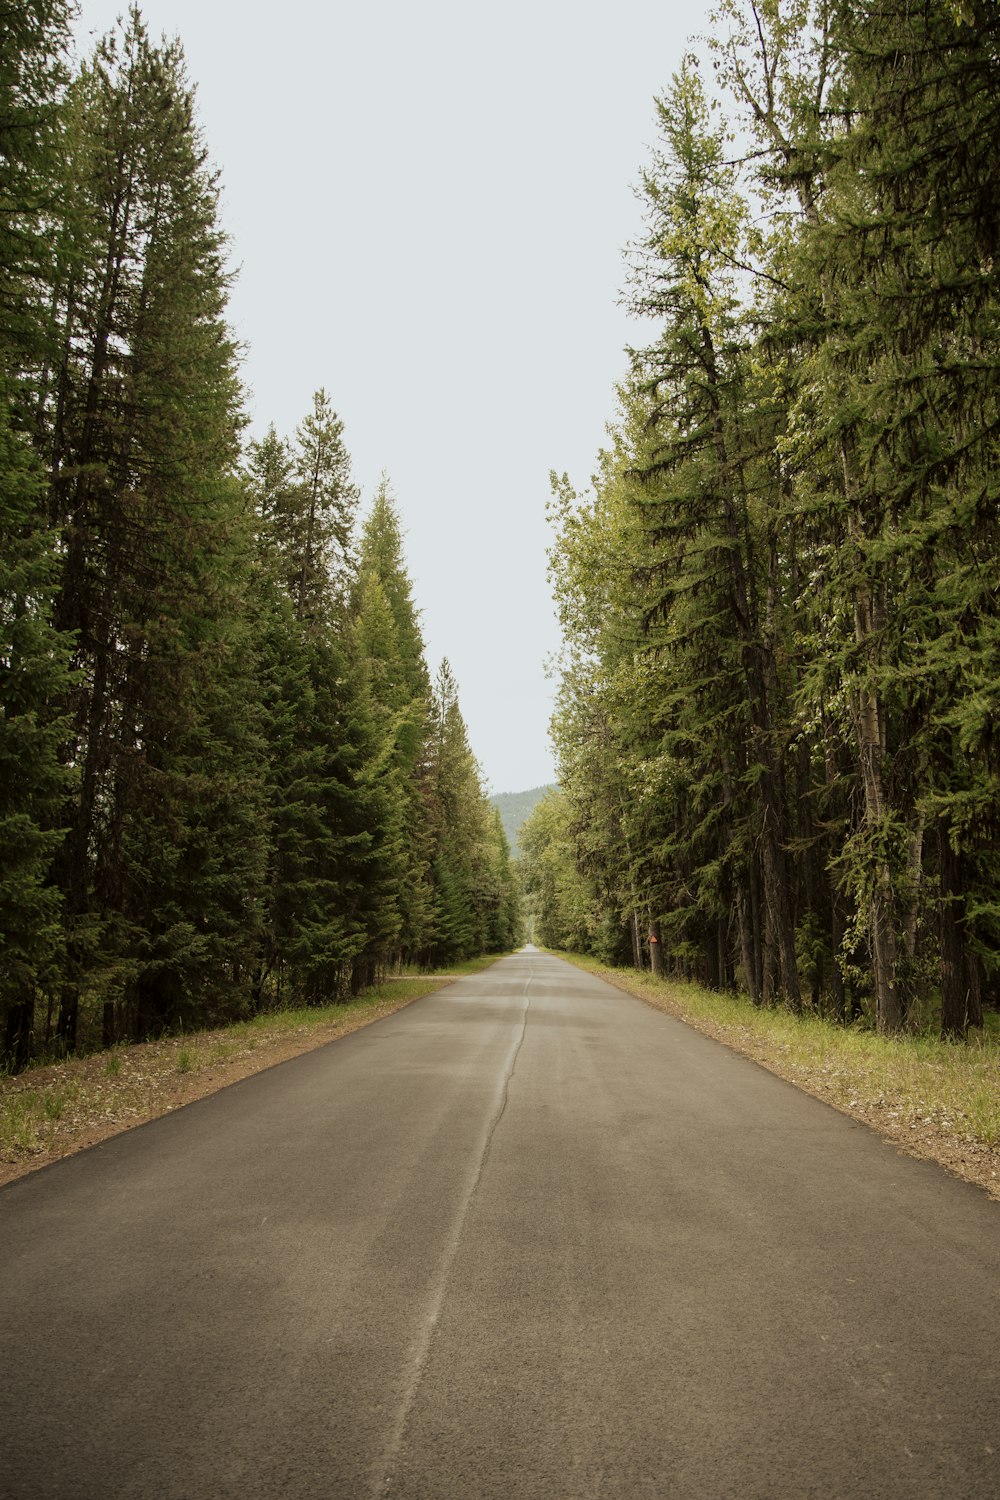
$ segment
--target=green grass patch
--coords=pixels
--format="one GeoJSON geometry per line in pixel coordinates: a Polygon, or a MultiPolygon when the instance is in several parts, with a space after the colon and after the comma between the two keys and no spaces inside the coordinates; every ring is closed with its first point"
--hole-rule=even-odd
{"type": "Polygon", "coordinates": [[[588,956],[568,953],[558,955],[622,989],[707,1030],[842,1107],[885,1118],[900,1127],[928,1126],[992,1147],[1000,1143],[1000,1018],[991,1015],[987,1026],[964,1043],[945,1041],[929,1034],[882,1037],[868,1030],[844,1026],[810,1013],[797,1016],[781,1008],[755,1008],[745,996],[708,991],[699,986],[628,970],[609,968],[588,956]]]}
{"type": "Polygon", "coordinates": [[[4,1098],[0,1106],[0,1150],[8,1154],[33,1152],[41,1147],[41,1126],[44,1115],[40,1092],[31,1090],[4,1098]]]}
{"type": "Polygon", "coordinates": [[[63,1081],[45,1086],[30,1088],[7,1088],[0,1096],[0,1159],[11,1154],[30,1154],[44,1149],[67,1109],[79,1096],[78,1084],[63,1081]]]}
{"type": "Polygon", "coordinates": [[[57,1120],[61,1118],[67,1101],[67,1090],[57,1088],[45,1090],[42,1096],[42,1107],[45,1118],[51,1120],[57,1120]]]}

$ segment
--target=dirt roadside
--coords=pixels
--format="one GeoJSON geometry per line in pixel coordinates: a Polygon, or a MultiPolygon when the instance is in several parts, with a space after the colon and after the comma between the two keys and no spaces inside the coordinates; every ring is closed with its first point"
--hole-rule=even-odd
{"type": "Polygon", "coordinates": [[[0,1079],[0,1109],[8,1116],[8,1128],[0,1145],[0,1186],[73,1154],[378,1021],[458,977],[436,976],[414,994],[407,990],[375,1003],[349,1007],[342,1014],[318,1023],[290,1027],[276,1018],[275,1024],[199,1033],[141,1044],[36,1068],[11,1078],[0,1079]],[[19,1129],[10,1129],[11,1119],[19,1121],[19,1129]]]}
{"type": "MultiPolygon", "coordinates": [[[[36,1170],[370,1024],[460,977],[452,975],[430,978],[417,996],[411,993],[348,1009],[320,1023],[290,1027],[280,1022],[237,1031],[222,1030],[172,1038],[35,1069],[13,1078],[0,1078],[0,1111],[12,1112],[29,1099],[38,1105],[18,1140],[0,1141],[0,1187],[36,1170]]],[[[1000,1147],[987,1146],[958,1133],[930,1114],[898,1109],[893,1099],[872,1099],[850,1090],[844,1098],[843,1081],[826,1075],[823,1069],[791,1061],[750,1029],[691,1016],[664,995],[649,996],[613,970],[602,970],[600,976],[617,988],[681,1020],[871,1128],[906,1154],[936,1162],[1000,1201],[1000,1147]]]]}
{"type": "Polygon", "coordinates": [[[861,1090],[847,1090],[852,1097],[844,1098],[843,1079],[829,1077],[820,1066],[809,1066],[784,1058],[779,1050],[748,1028],[715,1022],[686,1012],[665,994],[654,997],[613,970],[601,968],[599,976],[618,989],[675,1018],[754,1061],[780,1077],[866,1125],[904,1153],[920,1159],[934,1161],[962,1179],[985,1190],[993,1198],[1000,1202],[1000,1146],[989,1146],[961,1134],[938,1117],[902,1108],[891,1098],[865,1098],[861,1090]]]}

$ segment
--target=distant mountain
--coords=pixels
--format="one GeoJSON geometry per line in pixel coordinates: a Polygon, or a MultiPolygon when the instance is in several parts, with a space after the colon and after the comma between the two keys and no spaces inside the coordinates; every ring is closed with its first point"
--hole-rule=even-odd
{"type": "Polygon", "coordinates": [[[519,854],[518,835],[521,827],[530,815],[537,803],[550,791],[554,789],[552,784],[539,786],[525,791],[496,794],[490,798],[490,802],[499,809],[502,823],[512,851],[516,858],[519,854]]]}

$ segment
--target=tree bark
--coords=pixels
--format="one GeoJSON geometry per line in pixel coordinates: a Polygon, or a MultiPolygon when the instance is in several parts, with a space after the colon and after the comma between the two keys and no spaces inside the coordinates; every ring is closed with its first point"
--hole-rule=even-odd
{"type": "Polygon", "coordinates": [[[665,970],[659,923],[650,917],[648,925],[648,942],[651,972],[656,977],[663,978],[665,970]]]}
{"type": "Polygon", "coordinates": [[[749,910],[749,897],[743,881],[737,877],[735,891],[735,902],[740,948],[740,955],[745,987],[752,1003],[757,1007],[761,1002],[751,916],[749,910]]]}
{"type": "Polygon", "coordinates": [[[749,864],[749,885],[752,951],[756,1004],[761,1004],[764,1000],[764,981],[765,971],[764,948],[764,920],[761,897],[759,864],[757,858],[751,857],[749,864]]]}
{"type": "Polygon", "coordinates": [[[780,995],[793,1011],[801,1011],[802,1005],[795,946],[795,932],[789,897],[787,867],[781,840],[782,809],[774,787],[775,773],[768,769],[761,778],[764,824],[761,841],[764,871],[765,898],[770,936],[776,950],[780,995]]]}
{"type": "MultiPolygon", "coordinates": [[[[898,986],[898,957],[894,891],[892,873],[885,852],[880,852],[875,862],[868,903],[868,921],[871,944],[877,1028],[880,1033],[892,1033],[903,1029],[904,1013],[898,986]]],[[[886,805],[882,773],[885,738],[881,707],[877,694],[866,679],[863,668],[855,696],[855,721],[858,764],[864,799],[863,825],[870,839],[877,842],[885,835],[886,805]]],[[[868,581],[862,578],[856,587],[854,599],[855,640],[862,652],[863,663],[869,665],[875,633],[875,601],[868,581]]],[[[851,510],[848,523],[849,536],[856,544],[863,534],[853,456],[845,438],[840,444],[845,490],[851,510]]]]}
{"type": "Polygon", "coordinates": [[[0,1056],[7,1067],[14,1073],[22,1071],[30,1061],[33,1044],[35,1001],[31,998],[15,1002],[9,1011],[7,1016],[2,1054],[0,1056]]]}
{"type": "Polygon", "coordinates": [[[938,842],[940,893],[939,909],[941,997],[941,1033],[943,1037],[964,1040],[970,1025],[982,1026],[983,1018],[977,956],[967,948],[963,856],[953,848],[951,819],[945,816],[938,821],[938,842]]]}
{"type": "Polygon", "coordinates": [[[632,943],[633,961],[634,968],[640,971],[644,970],[644,965],[638,913],[633,909],[630,915],[630,931],[632,943]]]}

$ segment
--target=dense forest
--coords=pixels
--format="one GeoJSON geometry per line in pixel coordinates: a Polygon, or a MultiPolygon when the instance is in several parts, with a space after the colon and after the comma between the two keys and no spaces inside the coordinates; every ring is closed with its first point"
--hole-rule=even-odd
{"type": "Polygon", "coordinates": [[[1000,128],[1000,9],[990,0],[721,0],[702,56],[687,58],[656,105],[658,139],[641,179],[645,231],[628,255],[627,299],[651,327],[647,344],[636,349],[590,492],[554,477],[552,573],[566,642],[555,724],[562,788],[542,803],[521,836],[539,940],[749,993],[754,1003],[813,1008],[887,1032],[938,1024],[946,1036],[963,1037],[997,1001],[1000,958],[1000,512],[1000,202],[995,164],[1000,128]]]}
{"type": "Polygon", "coordinates": [[[152,42],[137,10],[75,68],[66,0],[23,0],[0,13],[0,1024],[2,1063],[241,1016],[279,1004],[337,1000],[401,963],[436,964],[512,946],[520,905],[503,830],[485,795],[447,662],[432,682],[402,552],[399,514],[384,484],[362,522],[342,426],[325,391],[316,392],[294,435],[249,440],[236,350],[227,325],[227,245],[218,220],[218,183],[199,130],[180,45],[152,42]]]}
{"type": "Polygon", "coordinates": [[[524,791],[494,794],[490,799],[491,803],[499,812],[501,820],[510,848],[516,856],[519,851],[519,837],[521,828],[537,804],[546,793],[555,789],[550,785],[541,785],[524,791]]]}

